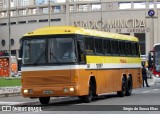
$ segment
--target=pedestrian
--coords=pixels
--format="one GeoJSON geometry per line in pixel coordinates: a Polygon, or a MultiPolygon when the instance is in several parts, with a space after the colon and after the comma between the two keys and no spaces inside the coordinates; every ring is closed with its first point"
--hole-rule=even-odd
{"type": "Polygon", "coordinates": [[[144,86],[144,80],[145,82],[147,87],[151,87],[148,85],[147,78],[147,72],[145,67],[143,63],[142,65],[143,69],[142,67],[142,72],[143,84],[143,88],[144,86]]]}

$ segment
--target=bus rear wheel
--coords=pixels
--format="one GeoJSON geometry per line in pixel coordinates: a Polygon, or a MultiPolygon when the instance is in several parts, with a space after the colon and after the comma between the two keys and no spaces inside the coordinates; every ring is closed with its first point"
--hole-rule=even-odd
{"type": "Polygon", "coordinates": [[[122,79],[122,90],[117,92],[117,95],[120,97],[124,97],[126,93],[126,81],[124,76],[122,79]]]}
{"type": "Polygon", "coordinates": [[[132,92],[132,78],[130,77],[128,77],[126,87],[126,96],[130,96],[132,92]]]}
{"type": "Polygon", "coordinates": [[[40,97],[39,100],[41,104],[47,105],[49,103],[50,99],[50,97],[40,97]]]}

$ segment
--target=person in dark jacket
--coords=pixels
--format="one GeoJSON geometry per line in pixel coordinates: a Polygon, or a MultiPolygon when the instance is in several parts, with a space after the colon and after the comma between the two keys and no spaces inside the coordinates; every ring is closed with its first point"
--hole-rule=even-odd
{"type": "Polygon", "coordinates": [[[144,80],[145,82],[147,87],[151,87],[148,85],[147,78],[147,72],[145,67],[143,63],[142,65],[143,69],[142,67],[142,72],[143,84],[143,88],[144,86],[144,80]]]}

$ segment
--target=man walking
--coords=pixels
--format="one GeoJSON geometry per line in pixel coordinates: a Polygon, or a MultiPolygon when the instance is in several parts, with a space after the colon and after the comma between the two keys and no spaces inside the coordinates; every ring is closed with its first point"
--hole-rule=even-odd
{"type": "Polygon", "coordinates": [[[143,63],[142,65],[143,69],[142,67],[142,72],[143,84],[143,88],[144,86],[144,80],[145,82],[147,87],[151,87],[148,85],[147,78],[147,74],[146,69],[143,63]]]}

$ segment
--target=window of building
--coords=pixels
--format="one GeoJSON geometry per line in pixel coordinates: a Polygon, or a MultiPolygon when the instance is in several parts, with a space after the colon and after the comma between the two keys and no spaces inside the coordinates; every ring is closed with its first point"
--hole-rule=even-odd
{"type": "Polygon", "coordinates": [[[33,23],[37,22],[37,20],[28,20],[28,23],[33,23]]]}
{"type": "Polygon", "coordinates": [[[5,11],[0,13],[0,17],[7,17],[7,12],[5,11]]]}
{"type": "Polygon", "coordinates": [[[149,8],[154,8],[154,2],[149,2],[149,8]]]}
{"type": "Polygon", "coordinates": [[[30,2],[30,0],[19,0],[20,7],[21,6],[28,6],[30,2]]]}
{"type": "Polygon", "coordinates": [[[134,9],[145,9],[146,7],[146,2],[135,2],[133,3],[134,9]]]}
{"type": "Polygon", "coordinates": [[[94,45],[93,38],[87,38],[86,36],[85,41],[86,53],[89,54],[93,54],[94,52],[94,45]]]}
{"type": "Polygon", "coordinates": [[[5,46],[6,42],[4,39],[1,41],[2,46],[5,46]]]}
{"type": "Polygon", "coordinates": [[[7,25],[7,23],[0,23],[1,26],[7,25]]]}
{"type": "Polygon", "coordinates": [[[13,25],[17,23],[16,22],[12,22],[9,24],[13,25]]]}
{"type": "Polygon", "coordinates": [[[76,11],[75,10],[74,5],[70,5],[70,12],[76,11]]]}
{"type": "Polygon", "coordinates": [[[157,8],[160,8],[160,2],[157,2],[157,8]]]}
{"type": "Polygon", "coordinates": [[[16,50],[11,50],[11,54],[12,56],[16,56],[16,50]]]}
{"type": "Polygon", "coordinates": [[[102,39],[96,39],[94,40],[95,44],[95,52],[98,54],[103,54],[103,48],[102,39]]]}
{"type": "Polygon", "coordinates": [[[25,24],[27,22],[25,21],[18,21],[18,24],[25,24]]]}
{"type": "Polygon", "coordinates": [[[15,10],[14,10],[10,12],[11,17],[16,16],[17,11],[15,10]]]}
{"type": "Polygon", "coordinates": [[[87,11],[87,5],[77,5],[77,11],[87,11]]]}
{"type": "Polygon", "coordinates": [[[15,42],[14,39],[11,39],[11,46],[13,46],[15,42]]]}
{"type": "Polygon", "coordinates": [[[146,46],[145,39],[145,33],[135,33],[135,35],[133,35],[139,39],[140,50],[142,55],[145,55],[146,54],[145,50],[146,46]]]}
{"type": "Polygon", "coordinates": [[[120,2],[119,5],[119,9],[131,9],[131,3],[129,2],[120,2]]]}
{"type": "MultiPolygon", "coordinates": [[[[153,9],[154,7],[154,2],[149,2],[149,8],[153,9]]],[[[157,6],[157,8],[160,8],[160,2],[156,2],[157,6]]]]}
{"type": "Polygon", "coordinates": [[[48,14],[49,10],[48,8],[42,8],[42,13],[44,14],[48,14]]]}
{"type": "Polygon", "coordinates": [[[20,9],[18,13],[19,13],[19,17],[20,16],[26,15],[27,11],[26,13],[26,9],[20,9]]]}
{"type": "Polygon", "coordinates": [[[37,9],[35,8],[29,8],[28,11],[28,15],[33,15],[37,14],[37,9]]]}
{"type": "Polygon", "coordinates": [[[10,6],[12,7],[16,7],[17,4],[16,3],[17,0],[11,0],[11,2],[10,6]]]}
{"type": "Polygon", "coordinates": [[[54,13],[58,13],[61,12],[61,7],[59,6],[55,6],[52,8],[54,13]]]}
{"type": "Polygon", "coordinates": [[[38,21],[40,22],[48,22],[48,19],[42,19],[40,20],[38,21]]]}
{"type": "Polygon", "coordinates": [[[56,19],[51,19],[51,21],[61,21],[61,19],[59,18],[54,18],[56,19]]]}
{"type": "Polygon", "coordinates": [[[92,4],[91,7],[92,7],[92,11],[97,11],[101,10],[101,4],[92,4]]]}

